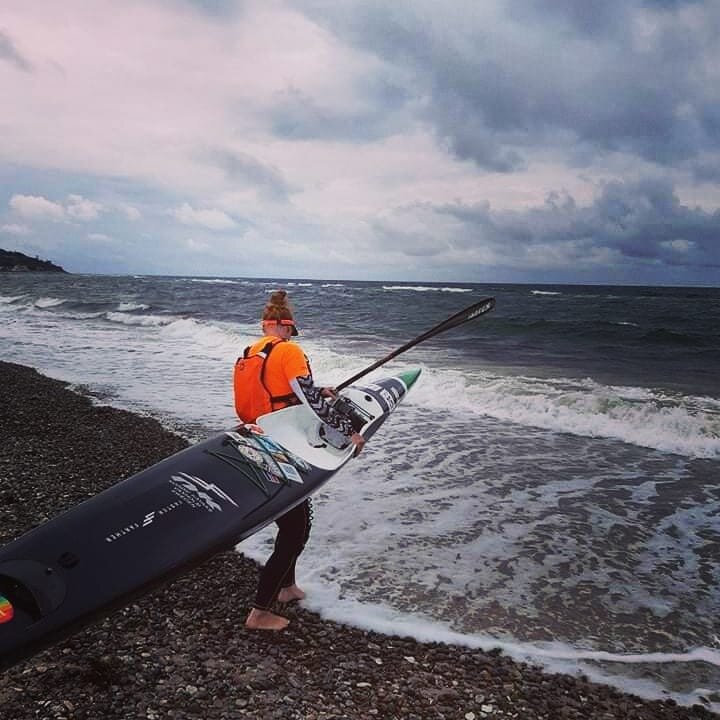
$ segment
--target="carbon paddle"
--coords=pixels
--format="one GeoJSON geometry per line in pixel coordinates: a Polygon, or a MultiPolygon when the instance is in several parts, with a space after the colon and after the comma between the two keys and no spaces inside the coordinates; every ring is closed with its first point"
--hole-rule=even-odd
{"type": "Polygon", "coordinates": [[[336,386],[335,390],[339,391],[353,383],[357,380],[409,349],[422,342],[432,337],[483,315],[495,307],[495,298],[486,298],[453,315],[424,333],[406,343],[389,354],[336,386]]]}

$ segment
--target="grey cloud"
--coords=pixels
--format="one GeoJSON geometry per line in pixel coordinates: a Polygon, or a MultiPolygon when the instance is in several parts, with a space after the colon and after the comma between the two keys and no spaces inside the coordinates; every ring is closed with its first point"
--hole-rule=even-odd
{"type": "Polygon", "coordinates": [[[643,0],[642,5],[648,8],[654,8],[668,10],[673,10],[678,9],[684,6],[703,4],[703,0],[643,0]]]}
{"type": "Polygon", "coordinates": [[[559,20],[565,22],[568,26],[581,33],[598,36],[616,32],[620,28],[624,27],[628,10],[633,5],[625,0],[606,0],[602,2],[567,2],[567,0],[527,0],[523,3],[514,3],[507,9],[512,17],[517,21],[548,22],[554,23],[559,20]]]}
{"type": "Polygon", "coordinates": [[[609,182],[591,206],[582,208],[568,195],[551,194],[542,207],[521,211],[493,212],[487,205],[471,206],[457,204],[438,206],[436,212],[454,217],[462,222],[464,231],[457,243],[466,247],[490,244],[498,254],[519,258],[533,245],[549,248],[566,243],[576,243],[588,250],[611,250],[630,261],[637,260],[665,265],[704,269],[720,267],[720,212],[710,213],[700,208],[692,208],[681,204],[670,183],[663,179],[646,179],[633,183],[609,182]]]}
{"type": "Polygon", "coordinates": [[[580,33],[591,36],[616,35],[626,35],[632,27],[632,21],[638,7],[649,11],[672,12],[690,5],[703,5],[705,0],[641,0],[632,3],[627,0],[604,0],[604,2],[568,2],[568,0],[526,0],[522,3],[513,3],[508,6],[508,14],[518,21],[528,21],[553,24],[560,22],[580,33]]]}
{"type": "Polygon", "coordinates": [[[0,30],[0,60],[7,61],[22,71],[29,72],[33,70],[31,63],[23,57],[21,53],[18,51],[9,35],[0,30]]]}
{"type": "Polygon", "coordinates": [[[653,258],[668,264],[695,266],[720,266],[720,212],[709,213],[699,208],[691,208],[681,204],[668,180],[645,180],[632,185],[617,183],[609,184],[594,207],[593,220],[596,227],[606,218],[612,221],[614,232],[598,233],[598,237],[617,248],[627,257],[653,258]],[[679,253],[671,246],[689,243],[690,249],[679,253]]]}
{"type": "Polygon", "coordinates": [[[293,87],[278,96],[270,118],[274,134],[280,137],[295,139],[315,139],[360,142],[381,138],[398,131],[403,127],[400,116],[409,96],[403,88],[387,79],[381,78],[355,88],[359,97],[366,100],[362,109],[341,111],[332,108],[329,104],[325,106],[293,87]]]}
{"type": "Polygon", "coordinates": [[[712,183],[720,183],[720,156],[708,157],[700,158],[692,163],[692,171],[697,180],[712,183]]]}
{"type": "Polygon", "coordinates": [[[219,148],[209,148],[200,153],[201,160],[217,167],[224,171],[230,181],[256,188],[260,194],[271,200],[283,202],[288,200],[289,195],[297,191],[284,177],[278,169],[270,165],[264,164],[248,154],[219,148]]]}
{"type": "Polygon", "coordinates": [[[428,258],[442,256],[448,249],[448,244],[433,236],[431,232],[423,232],[408,230],[398,226],[387,220],[380,219],[372,221],[370,225],[378,247],[384,251],[389,249],[393,251],[412,258],[428,258]]]}
{"type": "Polygon", "coordinates": [[[402,0],[392,3],[367,1],[340,8],[326,0],[308,0],[296,4],[344,39],[413,74],[406,90],[418,98],[428,98],[424,117],[444,143],[461,158],[472,160],[480,167],[495,171],[512,171],[523,167],[530,151],[537,146],[582,162],[609,152],[626,153],[660,165],[690,168],[703,153],[720,149],[720,134],[712,62],[720,30],[720,5],[711,2],[628,0],[609,0],[605,3],[569,3],[556,0],[533,0],[522,5],[522,14],[517,4],[498,5],[506,15],[491,26],[473,3],[456,2],[454,15],[435,2],[402,0]],[[640,42],[634,29],[648,12],[653,18],[655,33],[640,42]],[[690,27],[677,10],[691,3],[700,22],[690,27]]]}
{"type": "MultiPolygon", "coordinates": [[[[179,0],[181,4],[189,5],[212,17],[220,19],[225,19],[243,13],[245,4],[243,0],[179,0]]],[[[177,2],[178,0],[172,0],[173,2],[177,2]]]]}

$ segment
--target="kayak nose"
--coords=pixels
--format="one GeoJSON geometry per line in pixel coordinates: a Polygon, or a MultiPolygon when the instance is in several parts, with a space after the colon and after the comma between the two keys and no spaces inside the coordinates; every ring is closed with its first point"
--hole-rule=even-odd
{"type": "Polygon", "coordinates": [[[411,388],[421,374],[421,368],[416,368],[405,372],[398,375],[399,379],[403,382],[408,390],[411,388]]]}

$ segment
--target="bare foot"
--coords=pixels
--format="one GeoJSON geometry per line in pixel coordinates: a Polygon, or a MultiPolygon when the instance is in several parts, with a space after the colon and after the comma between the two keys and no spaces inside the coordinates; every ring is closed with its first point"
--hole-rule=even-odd
{"type": "Polygon", "coordinates": [[[281,589],[278,594],[278,602],[287,603],[296,600],[303,600],[306,596],[305,592],[295,584],[281,589]]]}
{"type": "Polygon", "coordinates": [[[270,612],[253,608],[246,619],[245,625],[248,629],[267,630],[274,630],[276,631],[285,629],[288,625],[290,621],[288,619],[270,612]]]}

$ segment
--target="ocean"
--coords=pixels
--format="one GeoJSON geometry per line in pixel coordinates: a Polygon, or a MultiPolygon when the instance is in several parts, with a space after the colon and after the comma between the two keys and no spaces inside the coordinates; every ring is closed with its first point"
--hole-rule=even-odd
{"type": "MultiPolygon", "coordinates": [[[[374,377],[420,366],[424,372],[408,398],[357,460],[352,461],[316,497],[312,537],[299,564],[299,582],[308,592],[306,606],[332,619],[385,632],[502,651],[554,671],[580,673],[643,696],[700,703],[720,713],[720,288],[621,287],[132,276],[0,274],[0,359],[34,366],[102,402],[152,416],[194,442],[234,424],[231,381],[234,360],[259,333],[259,317],[268,293],[281,286],[289,290],[304,348],[319,384],[335,385],[481,297],[496,297],[493,313],[421,344],[374,372],[374,377]]],[[[244,542],[238,550],[261,561],[267,557],[274,534],[269,528],[244,542]]]]}

